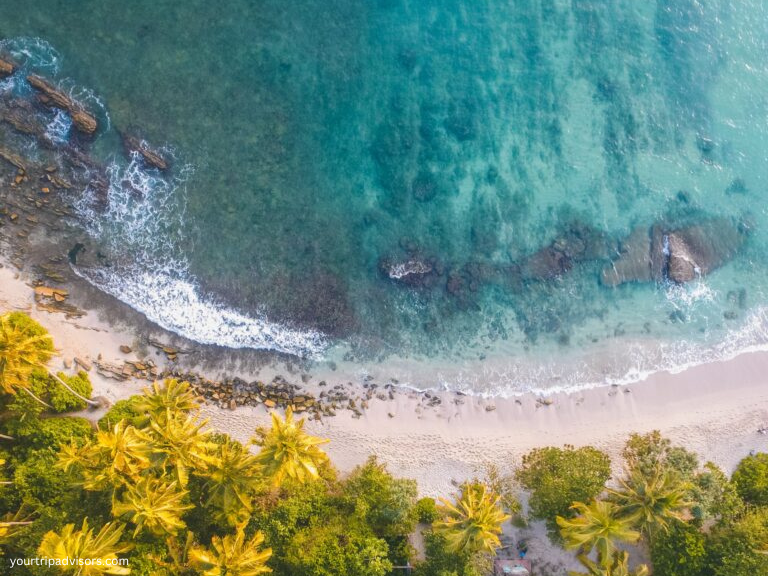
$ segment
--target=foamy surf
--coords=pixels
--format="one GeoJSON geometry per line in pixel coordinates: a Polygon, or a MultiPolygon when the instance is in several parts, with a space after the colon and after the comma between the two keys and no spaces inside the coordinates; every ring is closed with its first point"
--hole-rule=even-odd
{"type": "Polygon", "coordinates": [[[325,338],[318,332],[292,330],[263,318],[248,315],[228,308],[214,301],[201,296],[198,288],[193,281],[176,278],[162,271],[138,269],[129,269],[114,273],[106,269],[84,270],[75,268],[77,273],[96,287],[126,303],[163,328],[199,343],[235,348],[265,349],[306,357],[318,357],[328,345],[325,338]]]}
{"type": "Polygon", "coordinates": [[[264,315],[249,315],[230,308],[212,298],[201,295],[199,286],[189,272],[189,267],[178,246],[183,237],[185,205],[185,184],[192,171],[190,167],[181,167],[179,176],[166,178],[157,172],[143,168],[139,154],[134,152],[127,165],[114,161],[107,168],[109,183],[106,208],[99,208],[95,190],[86,190],[74,205],[90,236],[107,249],[113,260],[130,264],[111,267],[74,268],[77,274],[102,291],[115,297],[143,314],[151,321],[163,328],[196,342],[233,348],[248,348],[269,350],[307,357],[318,357],[328,345],[325,337],[318,332],[295,330],[268,320],[264,315]]]}

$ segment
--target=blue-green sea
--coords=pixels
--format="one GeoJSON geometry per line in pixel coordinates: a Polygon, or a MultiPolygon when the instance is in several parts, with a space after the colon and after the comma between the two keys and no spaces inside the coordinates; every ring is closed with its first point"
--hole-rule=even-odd
{"type": "MultiPolygon", "coordinates": [[[[0,49],[31,70],[53,78],[97,112],[103,124],[91,151],[110,171],[109,206],[96,209],[90,189],[73,191],[82,229],[119,266],[78,271],[91,283],[125,302],[162,327],[201,343],[279,351],[312,359],[317,370],[493,394],[622,382],[653,372],[723,358],[768,344],[768,55],[768,3],[756,0],[191,0],[0,0],[0,49]],[[651,281],[609,286],[600,277],[632,230],[662,222],[671,229],[718,218],[739,228],[746,239],[723,266],[686,284],[651,281]],[[551,274],[529,272],[531,255],[574,236],[602,247],[551,274]],[[173,159],[170,173],[151,171],[123,153],[118,133],[134,132],[173,159]]],[[[24,91],[23,73],[0,85],[0,90],[24,91]]],[[[71,136],[67,117],[50,126],[63,141],[71,136]]]]}

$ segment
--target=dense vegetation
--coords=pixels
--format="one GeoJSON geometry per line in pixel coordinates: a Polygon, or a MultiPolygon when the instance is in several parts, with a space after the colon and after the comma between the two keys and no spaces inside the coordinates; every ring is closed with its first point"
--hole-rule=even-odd
{"type": "Polygon", "coordinates": [[[70,413],[85,408],[92,389],[85,372],[72,377],[51,373],[46,367],[55,352],[51,339],[39,325],[20,312],[0,316],[0,503],[0,572],[34,576],[118,574],[170,576],[253,576],[266,573],[284,576],[387,576],[410,564],[417,576],[481,576],[488,573],[504,527],[511,530],[510,517],[522,518],[517,493],[523,489],[529,493],[530,517],[547,522],[553,538],[576,552],[587,576],[643,576],[650,569],[632,562],[624,545],[645,542],[657,575],[674,576],[744,576],[768,573],[768,456],[761,454],[745,458],[731,480],[711,463],[701,467],[695,455],[672,445],[657,433],[629,438],[625,452],[626,472],[608,487],[611,460],[596,448],[543,448],[530,452],[513,475],[490,469],[485,479],[463,483],[451,499],[419,499],[415,481],[393,477],[374,457],[342,478],[322,450],[325,440],[309,435],[289,408],[284,417],[273,413],[271,427],[255,429],[250,447],[209,428],[199,414],[198,400],[186,383],[172,380],[154,384],[142,394],[117,403],[96,424],[70,413]],[[9,566],[12,558],[128,559],[127,566],[9,566]],[[424,532],[426,558],[417,562],[408,537],[416,531],[424,532]]]}

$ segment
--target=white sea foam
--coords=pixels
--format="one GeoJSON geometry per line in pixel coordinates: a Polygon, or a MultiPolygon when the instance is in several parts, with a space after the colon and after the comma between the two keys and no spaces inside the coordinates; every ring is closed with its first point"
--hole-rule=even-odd
{"type": "Polygon", "coordinates": [[[54,74],[58,72],[61,58],[58,52],[53,48],[51,44],[41,38],[33,37],[15,37],[17,38],[0,39],[0,51],[9,53],[20,65],[37,69],[43,69],[50,73],[54,74]]]}
{"type": "Polygon", "coordinates": [[[181,240],[184,221],[184,184],[191,172],[191,168],[182,168],[179,177],[167,179],[143,168],[138,153],[134,153],[127,167],[114,162],[106,169],[109,177],[108,203],[105,209],[99,210],[95,189],[87,190],[75,205],[92,237],[102,243],[116,264],[112,267],[76,268],[76,272],[95,286],[126,303],[160,326],[197,342],[235,348],[267,349],[307,357],[317,357],[327,346],[326,338],[318,332],[295,330],[270,320],[263,314],[249,315],[229,308],[211,298],[203,296],[195,279],[190,275],[187,261],[179,252],[178,244],[181,240]]]}
{"type": "Polygon", "coordinates": [[[249,315],[230,309],[214,301],[201,296],[199,289],[192,280],[176,278],[176,272],[136,267],[117,270],[102,268],[91,270],[77,270],[79,274],[100,289],[127,303],[162,327],[197,342],[235,348],[247,348],[271,350],[308,357],[316,357],[326,348],[327,342],[323,335],[317,332],[292,330],[278,323],[270,322],[267,318],[249,315]]]}
{"type": "Polygon", "coordinates": [[[69,136],[70,130],[72,126],[72,120],[68,113],[62,110],[57,110],[53,119],[46,127],[45,136],[52,142],[58,144],[66,142],[69,136]]]}

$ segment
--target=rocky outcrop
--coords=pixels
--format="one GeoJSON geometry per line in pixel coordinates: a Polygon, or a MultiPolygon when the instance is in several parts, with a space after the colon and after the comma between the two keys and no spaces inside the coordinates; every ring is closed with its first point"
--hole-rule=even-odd
{"type": "Polygon", "coordinates": [[[33,104],[26,100],[22,99],[15,99],[8,102],[4,102],[0,101],[0,120],[6,122],[14,128],[17,132],[34,136],[42,145],[48,140],[45,136],[45,126],[40,120],[33,104]]]}
{"type": "Polygon", "coordinates": [[[666,231],[662,225],[655,225],[650,228],[642,227],[637,228],[622,242],[618,257],[602,271],[602,284],[609,286],[615,286],[629,282],[641,282],[670,280],[677,283],[689,282],[697,277],[706,275],[724,264],[736,254],[744,240],[744,232],[728,218],[717,218],[695,225],[666,231]]]}
{"type": "Polygon", "coordinates": [[[667,275],[670,280],[679,283],[688,282],[698,276],[704,276],[723,265],[735,255],[743,242],[745,236],[740,229],[727,219],[717,219],[700,224],[677,230],[671,231],[667,236],[667,244],[668,260],[667,275]]]}
{"type": "Polygon", "coordinates": [[[133,153],[138,153],[147,167],[155,168],[161,171],[166,171],[169,167],[167,160],[158,152],[150,147],[146,142],[135,137],[134,136],[123,136],[123,144],[129,156],[133,153]]]}
{"type": "Polygon", "coordinates": [[[10,61],[1,57],[0,58],[0,78],[4,78],[12,75],[15,71],[15,65],[10,61]]]}
{"type": "Polygon", "coordinates": [[[58,108],[64,110],[69,113],[76,129],[82,133],[88,135],[93,135],[98,128],[98,123],[95,117],[89,113],[77,102],[61,91],[53,87],[48,81],[41,77],[36,75],[30,75],[26,77],[29,83],[38,93],[38,100],[46,106],[58,108]]]}

